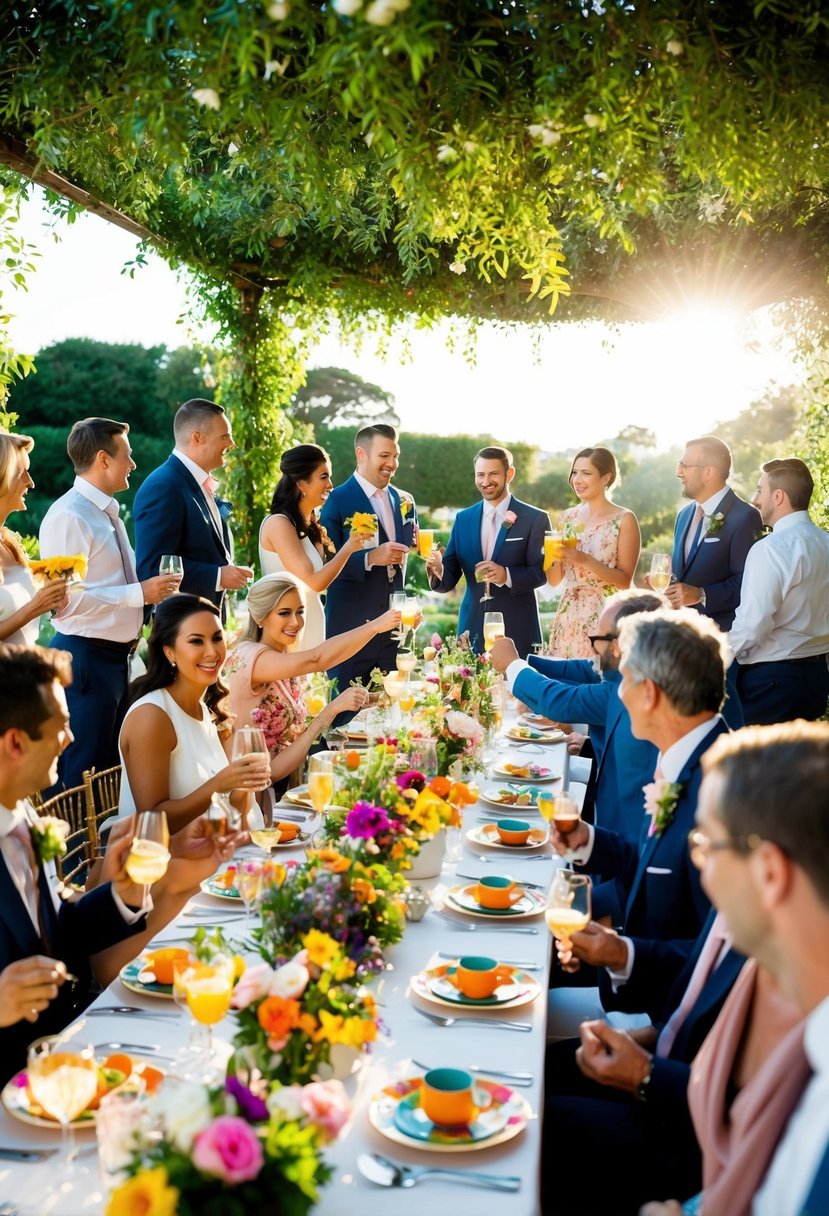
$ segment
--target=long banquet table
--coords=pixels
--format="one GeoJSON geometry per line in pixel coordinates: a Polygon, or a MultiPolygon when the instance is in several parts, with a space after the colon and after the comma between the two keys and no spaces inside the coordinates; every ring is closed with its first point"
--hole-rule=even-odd
{"type": "MultiPolygon", "coordinates": [[[[541,1145],[547,978],[551,941],[542,917],[497,925],[432,907],[420,923],[408,923],[403,940],[387,952],[389,971],[374,984],[385,1030],[364,1066],[346,1084],[353,1101],[353,1118],[338,1142],[324,1151],[335,1172],[315,1210],[320,1216],[340,1216],[360,1210],[361,1216],[419,1213],[426,1204],[437,1216],[473,1214],[493,1199],[493,1192],[432,1178],[412,1188],[389,1191],[365,1179],[356,1168],[359,1154],[376,1151],[404,1164],[444,1166],[521,1177],[519,1192],[497,1194],[498,1216],[536,1216],[539,1210],[538,1171],[541,1145]],[[454,1153],[423,1151],[393,1143],[369,1125],[369,1100],[389,1082],[418,1074],[413,1059],[431,1066],[478,1066],[531,1072],[532,1086],[517,1091],[527,1099],[533,1113],[525,1129],[515,1138],[493,1147],[454,1153]],[[448,1015],[454,1011],[423,1000],[409,991],[409,979],[425,967],[438,964],[437,951],[487,955],[536,964],[541,993],[533,1004],[499,1012],[475,1011],[481,1026],[441,1027],[420,1016],[415,1005],[448,1015]],[[531,1023],[530,1034],[487,1027],[493,1017],[531,1023]],[[513,931],[520,926],[538,929],[534,934],[513,931]],[[474,923],[474,933],[462,929],[474,923]]],[[[480,801],[465,811],[463,854],[459,863],[445,866],[440,878],[422,884],[428,888],[455,884],[455,869],[467,875],[507,873],[547,889],[556,863],[546,847],[531,860],[480,847],[466,840],[466,831],[484,821],[478,812],[494,810],[480,801]],[[484,854],[498,862],[483,862],[484,854]]],[[[59,1159],[36,1165],[0,1161],[0,1200],[17,1205],[19,1216],[58,1211],[64,1216],[104,1210],[95,1156],[90,1152],[89,1192],[83,1199],[76,1193],[51,1208],[31,1200],[59,1159]]],[[[124,1042],[158,1044],[158,1055],[172,1057],[185,1040],[187,1017],[153,1020],[115,1013],[88,1019],[83,1038],[94,1043],[124,1042]]],[[[0,1113],[0,1146],[59,1147],[59,1131],[24,1125],[2,1109],[0,1113]]],[[[566,763],[566,744],[533,745],[504,752],[500,760],[541,762],[559,776],[566,763]]],[[[118,980],[94,1002],[99,1006],[126,1004],[140,1006],[149,1013],[176,1010],[176,1005],[126,990],[118,980]]],[[[187,920],[183,915],[160,934],[157,943],[188,937],[203,920],[187,920]]],[[[188,907],[214,908],[218,924],[229,905],[208,895],[198,895],[188,907]]],[[[217,1038],[229,1042],[235,1025],[231,1017],[215,1028],[217,1038]]],[[[76,1133],[80,1148],[95,1144],[92,1130],[76,1133]]],[[[302,849],[285,850],[280,857],[302,859],[302,849]]],[[[224,928],[230,939],[242,922],[228,922],[224,928]]],[[[499,781],[481,780],[482,789],[499,781]]],[[[518,808],[503,813],[518,816],[518,808]]]]}

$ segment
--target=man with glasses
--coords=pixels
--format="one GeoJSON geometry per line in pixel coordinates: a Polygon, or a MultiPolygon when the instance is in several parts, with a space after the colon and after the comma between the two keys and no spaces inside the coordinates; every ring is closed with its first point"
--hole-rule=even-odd
{"type": "Polygon", "coordinates": [[[762,532],[762,520],[755,508],[735,494],[727,485],[732,463],[731,452],[726,444],[714,436],[704,436],[688,442],[677,466],[683,497],[691,501],[678,514],[675,527],[672,564],[674,580],[664,593],[673,608],[692,607],[713,619],[724,631],[730,629],[740,598],[742,577],[749,549],[762,532]]]}
{"type": "Polygon", "coordinates": [[[525,662],[510,637],[496,640],[491,655],[494,668],[505,674],[509,688],[523,703],[552,720],[588,722],[595,756],[595,819],[604,828],[636,839],[641,826],[642,786],[652,778],[657,754],[653,743],[634,737],[626,708],[617,694],[621,680],[619,665],[618,622],[636,613],[655,611],[664,605],[660,596],[635,590],[618,592],[608,600],[596,626],[597,634],[588,636],[596,657],[594,662],[584,659],[559,660],[533,655],[525,662]]]}

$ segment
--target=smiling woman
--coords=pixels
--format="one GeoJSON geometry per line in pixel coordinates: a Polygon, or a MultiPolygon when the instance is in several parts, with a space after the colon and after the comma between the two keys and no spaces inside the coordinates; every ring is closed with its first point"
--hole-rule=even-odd
{"type": "Polygon", "coordinates": [[[119,809],[121,817],[137,810],[165,810],[173,832],[206,811],[214,794],[226,794],[243,813],[250,807],[252,792],[266,787],[270,779],[266,762],[254,754],[229,762],[230,723],[224,706],[227,690],[219,678],[226,654],[225,639],[216,606],[196,596],[177,595],[158,604],[148,648],[147,673],[132,686],[133,701],[124,720],[119,745],[124,771],[119,809]]]}

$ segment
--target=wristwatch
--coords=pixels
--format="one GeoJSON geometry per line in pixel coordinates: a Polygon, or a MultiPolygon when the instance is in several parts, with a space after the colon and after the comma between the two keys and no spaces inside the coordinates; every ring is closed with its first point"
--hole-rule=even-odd
{"type": "Polygon", "coordinates": [[[648,1087],[651,1081],[653,1069],[653,1060],[649,1064],[648,1071],[643,1078],[633,1096],[639,1101],[643,1102],[647,1101],[648,1087]]]}
{"type": "Polygon", "coordinates": [[[700,598],[698,602],[700,607],[706,607],[706,591],[702,588],[698,588],[700,598]]]}

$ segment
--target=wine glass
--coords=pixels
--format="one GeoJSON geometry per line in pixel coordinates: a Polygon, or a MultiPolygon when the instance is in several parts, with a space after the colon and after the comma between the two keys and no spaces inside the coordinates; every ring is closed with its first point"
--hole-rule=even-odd
{"type": "Polygon", "coordinates": [[[252,912],[262,892],[265,872],[270,860],[270,848],[267,859],[240,859],[237,863],[235,882],[238,892],[244,903],[246,914],[244,924],[245,932],[251,928],[253,919],[252,912]]]}
{"type": "Polygon", "coordinates": [[[63,1155],[61,1175],[54,1188],[64,1196],[72,1181],[89,1173],[75,1162],[74,1130],[72,1124],[96,1097],[98,1086],[98,1070],[92,1045],[72,1046],[65,1034],[39,1038],[29,1046],[27,1066],[27,1086],[34,1100],[49,1115],[56,1119],[61,1125],[63,1155]]]}
{"type": "Polygon", "coordinates": [[[258,847],[262,848],[269,857],[273,848],[281,838],[281,832],[274,822],[276,801],[272,786],[259,793],[258,797],[248,811],[246,818],[248,831],[252,840],[258,847]]]}
{"type": "Polygon", "coordinates": [[[671,583],[672,566],[671,555],[666,553],[657,553],[652,556],[649,577],[651,587],[657,591],[664,591],[671,583]]]}
{"type": "MultiPolygon", "coordinates": [[[[407,596],[405,592],[392,592],[389,597],[389,609],[393,611],[398,611],[402,614],[406,602],[407,596]]],[[[405,635],[402,626],[402,618],[401,620],[401,626],[389,635],[396,641],[402,642],[405,635]]]]}
{"type": "Polygon", "coordinates": [[[482,603],[494,599],[490,592],[490,583],[485,574],[483,568],[479,569],[476,568],[475,575],[476,583],[484,583],[484,593],[478,601],[482,603]]]}
{"type": "MultiPolygon", "coordinates": [[[[577,800],[567,791],[561,791],[554,796],[552,807],[552,821],[558,832],[566,839],[578,826],[581,820],[581,809],[577,800]]],[[[571,860],[573,855],[569,849],[568,853],[564,855],[566,860],[571,860]]]]}
{"type": "Polygon", "coordinates": [[[144,887],[143,900],[146,904],[149,887],[163,877],[166,872],[171,856],[169,850],[169,832],[166,814],[162,811],[136,812],[134,834],[130,850],[125,862],[125,869],[131,881],[144,887]]]}
{"type": "Polygon", "coordinates": [[[432,738],[415,738],[411,740],[410,759],[411,768],[423,773],[428,780],[437,775],[438,766],[436,740],[432,738]]]}
{"type": "Polygon", "coordinates": [[[505,628],[503,614],[500,612],[488,612],[484,612],[483,632],[484,646],[486,654],[490,652],[494,643],[497,639],[505,636],[505,628]]]}
{"type": "Polygon", "coordinates": [[[165,554],[161,556],[159,563],[159,574],[164,575],[170,575],[176,577],[178,581],[175,591],[178,592],[183,578],[184,569],[183,560],[181,555],[165,554]]]}
{"type": "MultiPolygon", "coordinates": [[[[187,1042],[176,1052],[175,1059],[179,1075],[186,1079],[190,1076],[190,1069],[198,1060],[202,1053],[202,1046],[197,1039],[197,1024],[191,1013],[189,1021],[187,1042]]],[[[189,955],[186,959],[174,960],[173,967],[172,995],[175,1002],[184,1012],[190,1013],[187,996],[185,976],[198,965],[189,955]]]]}
{"type": "Polygon", "coordinates": [[[564,950],[570,950],[572,934],[584,930],[591,921],[591,881],[589,875],[577,873],[568,869],[561,869],[556,872],[548,893],[545,911],[545,920],[550,931],[560,942],[564,950]]]}
{"type": "Polygon", "coordinates": [[[308,796],[317,814],[322,815],[334,795],[334,755],[329,751],[315,753],[310,756],[308,762],[308,796]]]}
{"type": "Polygon", "coordinates": [[[188,1008],[196,1022],[206,1027],[205,1066],[209,1075],[213,1070],[213,1026],[224,1019],[229,1009],[234,979],[234,960],[227,954],[215,953],[208,963],[199,963],[187,969],[182,978],[188,1008]]]}
{"type": "Polygon", "coordinates": [[[270,759],[263,731],[258,727],[246,725],[239,728],[233,736],[232,759],[239,759],[248,755],[263,754],[270,759]]]}
{"type": "Polygon", "coordinates": [[[403,607],[401,611],[401,628],[405,637],[405,631],[411,631],[411,644],[414,645],[414,639],[416,631],[416,623],[419,610],[419,603],[417,597],[413,596],[407,596],[403,607]]]}

